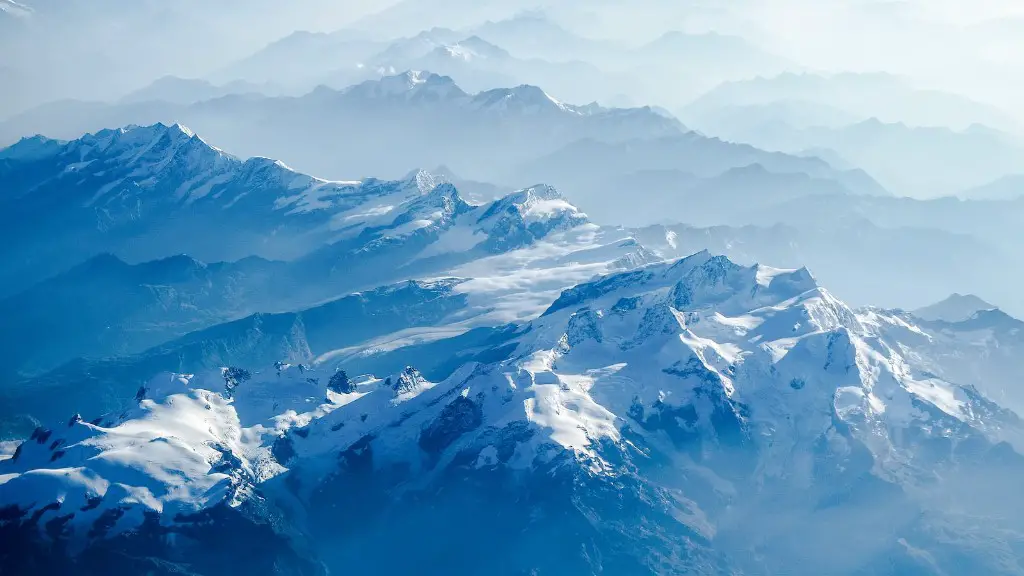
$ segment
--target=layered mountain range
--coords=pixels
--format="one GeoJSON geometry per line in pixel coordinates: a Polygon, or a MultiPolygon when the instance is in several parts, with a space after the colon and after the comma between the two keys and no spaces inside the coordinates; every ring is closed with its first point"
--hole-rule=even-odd
{"type": "Polygon", "coordinates": [[[116,104],[57,102],[8,120],[0,129],[1,139],[13,141],[25,134],[40,133],[67,138],[115,125],[182,122],[237,154],[267,156],[281,159],[301,169],[332,177],[358,177],[369,173],[394,177],[408,170],[408,165],[433,166],[444,164],[463,176],[489,181],[505,179],[516,164],[558,149],[573,140],[589,137],[612,141],[683,133],[680,123],[648,108],[618,109],[563,104],[534,85],[495,89],[473,94],[466,93],[450,78],[426,72],[404,72],[336,90],[324,87],[298,98],[238,94],[185,106],[157,101],[116,104]],[[498,133],[502,138],[487,138],[498,133]]]}
{"type": "Polygon", "coordinates": [[[1020,125],[1015,118],[995,107],[962,96],[918,87],[908,79],[888,74],[788,74],[725,83],[707,92],[680,111],[680,116],[694,129],[732,141],[748,143],[764,149],[819,156],[836,167],[856,166],[867,171],[895,194],[919,198],[930,198],[961,193],[966,197],[994,199],[1014,198],[1011,179],[1024,170],[1024,150],[1019,139],[1020,125]]]}
{"type": "MultiPolygon", "coordinates": [[[[0,151],[0,229],[11,256],[3,261],[0,432],[7,441],[0,466],[0,562],[13,573],[296,574],[497,573],[518,574],[874,574],[1021,573],[1019,505],[1010,495],[1024,469],[1019,387],[1021,322],[978,298],[962,296],[916,311],[850,306],[799,265],[787,270],[751,263],[764,258],[794,260],[850,232],[665,225],[634,229],[596,224],[553,186],[537,184],[487,200],[470,201],[449,176],[416,170],[397,180],[332,181],[308,176],[272,159],[233,157],[178,124],[103,130],[67,142],[34,136],[0,151]]],[[[654,113],[573,107],[526,89],[460,98],[498,117],[572,118],[615,141],[644,123],[677,131],[679,125],[654,113]]],[[[749,188],[771,172],[750,157],[782,163],[798,160],[748,149],[732,166],[693,162],[707,175],[738,179],[731,196],[695,200],[766,207],[830,199],[895,201],[842,188],[819,195],[819,185],[749,188]]],[[[447,80],[407,74],[351,89],[362,98],[420,103],[446,101],[447,80]]],[[[857,277],[898,278],[901,270],[866,256],[843,275],[825,266],[847,291],[857,277]]],[[[840,175],[827,164],[805,159],[824,179],[840,175]]],[[[696,147],[718,142],[680,131],[696,147]]],[[[883,239],[912,232],[876,230],[883,239]]]]}
{"type": "Polygon", "coordinates": [[[0,124],[0,140],[16,141],[28,133],[78,139],[83,132],[121,125],[183,122],[231,153],[280,159],[302,172],[332,179],[399,178],[413,166],[428,168],[443,166],[462,179],[495,184],[509,190],[539,182],[555,186],[576,202],[594,207],[591,215],[600,222],[620,224],[650,224],[658,210],[681,219],[679,208],[664,210],[666,204],[703,197],[712,201],[711,207],[695,206],[694,215],[723,224],[721,206],[733,203],[731,198],[717,204],[703,190],[732,187],[746,176],[744,170],[756,163],[764,169],[765,185],[777,190],[791,188],[791,197],[810,194],[890,195],[871,176],[856,168],[814,156],[770,152],[748,145],[731,143],[692,132],[663,111],[653,108],[618,108],[568,104],[531,85],[497,88],[469,95],[450,78],[427,72],[406,72],[361,83],[339,90],[322,87],[301,97],[270,97],[251,94],[237,94],[188,104],[159,101],[124,102],[116,104],[57,102],[0,124]],[[627,202],[618,189],[631,185],[646,196],[644,203],[627,202]]]}

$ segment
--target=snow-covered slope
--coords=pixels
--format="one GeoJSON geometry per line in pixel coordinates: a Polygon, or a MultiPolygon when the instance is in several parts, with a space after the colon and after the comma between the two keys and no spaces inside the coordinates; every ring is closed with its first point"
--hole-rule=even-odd
{"type": "Polygon", "coordinates": [[[87,390],[105,390],[84,400],[95,406],[111,406],[131,396],[134,384],[171,365],[195,371],[212,363],[250,361],[272,351],[299,362],[319,357],[348,357],[366,349],[385,350],[447,338],[537,316],[556,299],[563,288],[599,275],[652,261],[652,255],[621,229],[597,227],[550,187],[538,186],[480,206],[467,205],[450,184],[442,184],[426,195],[394,186],[358,199],[343,214],[356,218],[338,225],[336,242],[292,263],[251,259],[207,266],[184,257],[132,266],[106,255],[0,304],[11,320],[2,335],[8,376],[16,378],[82,356],[85,360],[36,376],[1,394],[5,398],[0,420],[9,431],[11,422],[48,415],[57,407],[36,401],[34,389],[60,390],[66,397],[87,390]],[[450,301],[459,304],[442,317],[418,312],[421,307],[450,301]],[[211,324],[250,314],[280,310],[286,313],[254,316],[215,326],[211,324]],[[408,291],[409,285],[445,287],[440,293],[408,291]],[[77,319],[73,329],[62,326],[68,317],[77,319]],[[173,341],[186,327],[196,332],[173,341]],[[357,303],[355,316],[344,302],[357,303]],[[133,356],[105,360],[112,353],[133,356]],[[175,262],[190,270],[175,272],[175,262]],[[355,289],[360,293],[335,299],[355,289]],[[424,279],[411,285],[407,278],[424,279]]]}
{"type": "Polygon", "coordinates": [[[1002,406],[1019,414],[1024,413],[1024,394],[1021,390],[1021,360],[1024,347],[1024,322],[1014,318],[974,296],[955,296],[950,299],[918,312],[889,311],[872,309],[864,314],[871,319],[878,332],[900,342],[907,354],[926,370],[949,380],[973,387],[1002,406]]]}
{"type": "MultiPolygon", "coordinates": [[[[196,544],[191,530],[199,517],[215,525],[226,516],[265,526],[325,566],[378,574],[423,570],[472,573],[487,541],[505,544],[487,548],[488,562],[500,562],[514,573],[633,573],[939,574],[938,565],[985,573],[1016,573],[999,548],[1019,545],[1018,502],[992,497],[992,490],[1008,490],[1024,466],[1020,421],[973,390],[926,371],[898,332],[880,330],[877,312],[856,313],[817,284],[807,271],[741,265],[703,252],[687,258],[606,275],[564,291],[544,313],[522,326],[488,359],[482,355],[434,383],[412,368],[376,377],[348,375],[334,357],[312,366],[248,366],[192,376],[164,375],[138,391],[138,406],[118,415],[73,417],[40,427],[0,469],[0,500],[6,529],[31,545],[54,538],[105,551],[112,541],[131,546],[170,532],[178,536],[148,550],[177,561],[173,551],[196,545],[203,559],[217,557],[216,539],[196,544]],[[438,551],[435,538],[403,538],[403,555],[392,554],[396,534],[454,530],[475,516],[472,533],[459,533],[464,552],[438,551]]],[[[549,210],[545,195],[526,193],[526,213],[549,210]]]]}
{"type": "Polygon", "coordinates": [[[0,171],[7,193],[2,200],[7,235],[34,253],[33,261],[49,255],[58,271],[67,260],[67,245],[53,240],[75,235],[79,249],[115,251],[136,260],[167,256],[167,236],[177,239],[173,249],[207,260],[234,259],[256,254],[274,258],[288,258],[307,252],[329,237],[329,214],[317,210],[331,204],[323,199],[342,196],[361,197],[386,186],[418,189],[414,179],[404,182],[332,182],[297,173],[278,161],[257,157],[242,161],[208,144],[184,126],[157,124],[151,126],[104,130],[66,143],[38,137],[27,138],[0,152],[0,171]],[[47,221],[27,226],[25,214],[51,213],[47,221]],[[257,241],[269,230],[294,241],[257,241]],[[59,215],[64,221],[59,229],[45,227],[59,215]],[[51,255],[45,244],[59,244],[51,255]],[[209,237],[214,228],[219,235],[215,242],[209,237]]]}

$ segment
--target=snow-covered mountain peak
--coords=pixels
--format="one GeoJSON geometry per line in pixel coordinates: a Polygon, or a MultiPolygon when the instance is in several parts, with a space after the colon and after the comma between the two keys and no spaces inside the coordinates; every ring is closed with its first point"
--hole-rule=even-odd
{"type": "Polygon", "coordinates": [[[569,231],[589,224],[586,215],[564,199],[554,188],[542,185],[512,193],[495,201],[481,205],[472,205],[463,198],[456,186],[441,176],[425,171],[416,171],[402,181],[392,183],[372,181],[362,182],[357,189],[347,190],[331,199],[334,212],[332,224],[340,239],[359,239],[370,242],[366,247],[377,246],[379,242],[391,243],[413,238],[428,243],[417,258],[461,254],[460,259],[475,251],[493,254],[524,248],[553,234],[569,231]]]}
{"type": "Polygon", "coordinates": [[[539,185],[515,192],[480,208],[481,213],[476,222],[489,236],[494,248],[502,250],[531,243],[536,239],[545,237],[553,232],[569,230],[588,223],[587,215],[571,204],[553,186],[539,185]]]}
{"type": "Polygon", "coordinates": [[[413,171],[400,181],[365,180],[361,182],[329,181],[298,172],[278,160],[256,156],[242,161],[211,146],[182,125],[158,125],[101,131],[67,143],[35,138],[3,151],[9,163],[3,167],[16,182],[23,177],[22,193],[32,193],[68,210],[67,196],[77,198],[79,208],[90,211],[100,208],[102,231],[111,231],[149,217],[171,222],[179,209],[216,220],[230,209],[233,218],[242,218],[256,227],[298,224],[303,234],[319,237],[324,243],[354,236],[367,229],[391,230],[382,234],[402,236],[428,226],[443,226],[471,208],[451,186],[438,189],[448,179],[422,170],[413,171]],[[52,163],[44,170],[34,167],[35,163],[52,163]]]}
{"type": "MultiPolygon", "coordinates": [[[[159,123],[149,126],[131,126],[88,134],[68,143],[38,138],[24,140],[3,152],[4,157],[18,162],[53,163],[54,173],[38,172],[30,176],[34,181],[33,187],[53,186],[64,194],[79,188],[89,194],[78,201],[89,207],[132,195],[156,191],[158,195],[176,201],[185,200],[190,201],[209,192],[211,186],[224,182],[241,165],[241,161],[208,144],[190,130],[179,124],[167,125],[159,123]]],[[[10,174],[16,179],[19,167],[13,164],[10,174]]]]}
{"type": "Polygon", "coordinates": [[[506,59],[510,57],[509,53],[503,49],[479,37],[474,35],[456,43],[439,47],[434,51],[441,56],[465,61],[469,61],[481,59],[506,59]]]}
{"type": "Polygon", "coordinates": [[[331,201],[335,210],[334,220],[343,227],[349,223],[359,229],[380,226],[395,219],[396,215],[413,213],[419,210],[441,205],[447,200],[460,204],[465,204],[454,187],[443,177],[424,170],[415,170],[399,181],[388,181],[369,179],[359,183],[352,183],[343,189],[334,191],[331,201]]]}
{"type": "Polygon", "coordinates": [[[520,190],[509,195],[500,201],[503,209],[513,205],[526,220],[542,219],[567,213],[577,218],[587,218],[584,214],[566,200],[564,196],[553,186],[540,184],[520,190]]]}
{"type": "Polygon", "coordinates": [[[185,136],[189,138],[195,137],[196,135],[193,131],[186,126],[176,122],[168,127],[168,131],[180,133],[185,136]]]}
{"type": "Polygon", "coordinates": [[[378,80],[367,81],[347,89],[345,94],[362,98],[373,99],[401,98],[410,100],[435,102],[461,98],[468,96],[455,83],[452,78],[424,71],[414,71],[410,70],[396,75],[386,75],[378,80]]]}
{"type": "Polygon", "coordinates": [[[193,138],[195,134],[189,129],[178,123],[167,125],[159,122],[149,126],[132,125],[112,130],[104,130],[90,136],[82,137],[86,142],[93,143],[100,149],[130,152],[155,146],[163,140],[172,144],[180,144],[193,138]]]}
{"type": "Polygon", "coordinates": [[[456,217],[470,211],[472,207],[463,199],[454,185],[450,183],[440,183],[428,192],[401,207],[401,214],[390,224],[397,228],[411,227],[416,230],[428,228],[446,228],[453,225],[456,217]]]}
{"type": "Polygon", "coordinates": [[[6,148],[0,150],[0,159],[7,159],[23,161],[28,161],[43,158],[57,154],[60,150],[67,142],[53,139],[40,135],[21,137],[18,142],[6,148]]]}
{"type": "Polygon", "coordinates": [[[193,177],[208,172],[219,172],[235,167],[239,160],[208,144],[190,130],[179,124],[167,125],[158,123],[150,126],[131,126],[89,134],[67,144],[62,154],[77,155],[80,163],[98,161],[109,164],[116,164],[120,168],[131,168],[130,174],[134,176],[155,176],[165,171],[173,171],[193,177]]]}
{"type": "Polygon", "coordinates": [[[541,88],[531,85],[521,85],[516,87],[495,89],[482,92],[473,97],[472,105],[480,109],[500,111],[514,111],[526,113],[539,113],[547,111],[559,111],[580,114],[576,107],[562,103],[546,93],[541,88]]]}
{"type": "MultiPolygon", "coordinates": [[[[940,379],[919,366],[915,357],[902,357],[899,346],[870,329],[843,303],[815,284],[806,270],[784,271],[737,266],[725,259],[703,253],[677,262],[653,265],[630,272],[610,275],[565,291],[524,338],[533,359],[539,350],[550,350],[545,370],[561,374],[602,373],[595,365],[614,367],[614,388],[619,407],[602,404],[618,415],[627,409],[643,414],[669,406],[685,406],[693,400],[685,391],[655,376],[655,370],[686,380],[692,379],[702,394],[714,392],[722,405],[735,404],[736,426],[768,429],[775,442],[807,442],[809,430],[791,429],[796,421],[815,422],[812,436],[826,433],[834,414],[870,435],[871,422],[890,429],[919,426],[935,419],[968,423],[996,441],[1004,438],[1001,424],[987,426],[982,415],[994,408],[970,390],[940,379]],[[620,390],[623,377],[637,382],[629,391],[620,390]],[[644,369],[632,362],[650,363],[644,369]]],[[[878,457],[888,459],[883,448],[878,457]]]]}
{"type": "Polygon", "coordinates": [[[397,376],[386,379],[386,382],[391,382],[391,387],[394,391],[397,399],[404,400],[413,397],[429,387],[434,385],[426,380],[420,372],[412,367],[406,367],[397,376]]]}
{"type": "Polygon", "coordinates": [[[421,169],[416,169],[411,171],[406,175],[405,180],[414,184],[419,190],[421,194],[426,194],[432,191],[441,184],[450,182],[449,176],[439,171],[432,171],[421,169]]]}
{"type": "Polygon", "coordinates": [[[746,267],[738,265],[724,256],[715,256],[705,250],[688,257],[609,275],[564,291],[545,314],[585,304],[591,301],[612,298],[630,298],[641,292],[661,291],[672,306],[680,310],[689,310],[711,306],[726,308],[732,307],[744,309],[783,305],[809,294],[822,295],[827,293],[819,287],[811,274],[806,269],[784,270],[758,265],[746,267]]]}
{"type": "Polygon", "coordinates": [[[384,51],[374,56],[373,61],[380,63],[405,62],[421,57],[440,47],[457,42],[464,37],[464,33],[445,28],[436,27],[431,29],[422,31],[414,36],[395,41],[384,51]]]}

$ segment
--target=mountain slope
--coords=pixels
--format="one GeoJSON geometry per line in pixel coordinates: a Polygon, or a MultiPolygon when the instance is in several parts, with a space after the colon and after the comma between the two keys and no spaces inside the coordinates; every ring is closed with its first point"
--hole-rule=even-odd
{"type": "Polygon", "coordinates": [[[1024,412],[1024,394],[1020,392],[1019,380],[1020,368],[1019,363],[1024,323],[995,308],[980,310],[964,318],[925,320],[912,313],[872,309],[864,314],[873,319],[880,333],[902,339],[922,367],[941,377],[972,386],[1002,406],[1019,414],[1024,412]]]}
{"type": "Polygon", "coordinates": [[[59,395],[91,419],[106,412],[117,412],[129,404],[139,386],[170,367],[180,371],[210,370],[225,365],[253,365],[267,358],[296,363],[311,363],[316,356],[332,350],[354,346],[403,330],[417,329],[426,330],[453,322],[453,318],[469,304],[467,295],[457,290],[460,280],[447,279],[433,282],[408,282],[350,295],[302,311],[275,314],[259,313],[240,319],[211,326],[159,344],[137,354],[72,361],[41,376],[6,383],[0,393],[9,408],[0,413],[4,436],[30,427],[29,423],[59,418],[64,403],[57,404],[47,401],[47,395],[59,395]]]}
{"type": "Polygon", "coordinates": [[[284,265],[253,258],[230,264],[205,264],[185,256],[177,256],[132,266],[111,255],[100,255],[66,272],[0,302],[0,313],[6,320],[0,335],[2,363],[6,376],[18,373],[29,374],[47,371],[73,358],[97,358],[136,353],[173,338],[227,320],[261,306],[271,306],[272,295],[265,292],[275,273],[283,272],[284,265]]]}

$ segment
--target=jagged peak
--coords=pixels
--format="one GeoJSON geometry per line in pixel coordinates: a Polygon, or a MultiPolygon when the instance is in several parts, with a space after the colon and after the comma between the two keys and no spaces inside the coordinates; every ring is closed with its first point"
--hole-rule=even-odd
{"type": "Polygon", "coordinates": [[[419,293],[435,293],[449,292],[458,285],[465,283],[468,280],[464,278],[446,277],[448,278],[438,278],[426,280],[408,280],[380,287],[368,291],[356,292],[350,296],[379,296],[393,294],[405,291],[411,291],[419,293]]]}
{"type": "Polygon", "coordinates": [[[169,125],[162,122],[157,122],[150,125],[129,125],[112,130],[112,135],[126,141],[136,138],[140,139],[153,139],[166,136],[177,139],[187,139],[191,138],[196,134],[180,123],[174,123],[169,125]]]}
{"type": "Polygon", "coordinates": [[[448,223],[452,217],[470,211],[473,207],[463,199],[454,185],[447,182],[442,182],[429,191],[414,199],[402,206],[402,214],[391,225],[396,225],[416,219],[433,222],[437,224],[448,223]]]}
{"type": "Polygon", "coordinates": [[[430,171],[422,169],[414,169],[407,174],[403,179],[407,186],[414,186],[419,189],[421,194],[428,194],[441,184],[449,183],[448,177],[435,171],[430,171]]]}
{"type": "Polygon", "coordinates": [[[525,207],[538,202],[565,200],[564,196],[554,187],[546,184],[538,184],[533,186],[515,191],[495,201],[495,204],[499,205],[503,208],[510,206],[525,207]]]}
{"type": "Polygon", "coordinates": [[[160,122],[144,126],[132,125],[90,133],[67,143],[64,150],[77,153],[81,160],[93,159],[98,156],[113,157],[129,165],[146,159],[155,160],[191,155],[189,161],[198,163],[196,168],[203,168],[202,164],[209,162],[238,162],[238,159],[209,144],[187,127],[177,123],[169,125],[160,122]]]}
{"type": "Polygon", "coordinates": [[[619,299],[645,293],[662,293],[672,307],[682,310],[710,305],[719,305],[735,300],[738,308],[777,304],[798,298],[803,295],[824,293],[810,273],[804,268],[793,270],[778,269],[759,265],[742,266],[721,255],[713,255],[706,249],[692,255],[671,261],[652,264],[624,272],[613,273],[563,291],[561,295],[543,315],[548,315],[563,309],[607,298],[619,299]]]}
{"type": "Polygon", "coordinates": [[[35,160],[58,154],[69,142],[53,139],[38,134],[31,136],[23,137],[14,144],[0,150],[0,159],[9,159],[23,161],[28,161],[35,160]]]}
{"type": "Polygon", "coordinates": [[[393,98],[400,97],[408,99],[452,99],[466,96],[465,92],[459,87],[451,77],[440,75],[426,71],[409,70],[398,74],[386,75],[379,79],[367,81],[345,90],[344,94],[366,98],[393,98]]]}
{"type": "Polygon", "coordinates": [[[453,44],[438,47],[435,51],[443,56],[465,60],[471,60],[475,58],[503,59],[511,57],[509,53],[500,47],[477,36],[473,35],[453,44]]]}
{"type": "Polygon", "coordinates": [[[505,110],[514,109],[539,111],[544,110],[552,110],[576,114],[581,114],[576,107],[562,103],[546,93],[543,89],[533,85],[525,84],[510,88],[499,88],[481,92],[473,97],[472,104],[481,109],[494,110],[505,110]]]}
{"type": "Polygon", "coordinates": [[[430,191],[423,195],[423,199],[429,199],[433,201],[448,199],[465,204],[456,186],[449,182],[442,181],[442,182],[433,187],[430,191]]]}
{"type": "Polygon", "coordinates": [[[416,369],[409,365],[398,374],[386,380],[385,383],[390,382],[390,385],[397,398],[406,399],[413,397],[433,385],[416,369]]]}
{"type": "Polygon", "coordinates": [[[586,214],[570,203],[565,198],[556,188],[548,185],[539,184],[534,186],[517,191],[495,201],[486,209],[480,218],[481,222],[502,214],[508,214],[513,211],[528,225],[532,223],[559,220],[565,220],[570,226],[576,226],[588,222],[586,214]]]}

